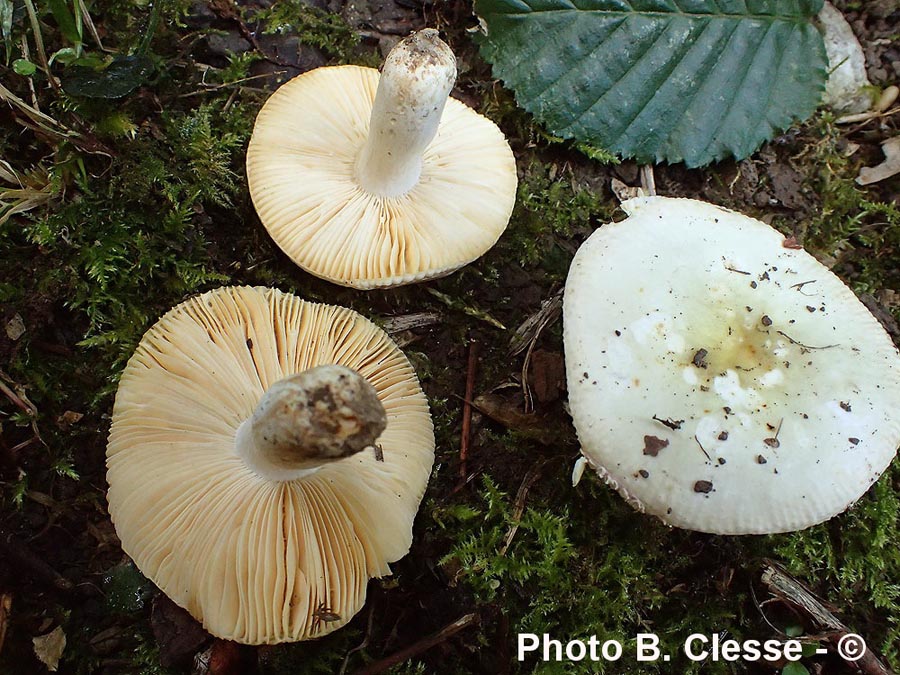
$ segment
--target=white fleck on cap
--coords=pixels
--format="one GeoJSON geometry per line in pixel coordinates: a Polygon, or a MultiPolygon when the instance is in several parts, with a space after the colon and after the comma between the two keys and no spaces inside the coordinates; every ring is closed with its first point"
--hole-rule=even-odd
{"type": "MultiPolygon", "coordinates": [[[[115,403],[107,453],[109,510],[123,547],[144,574],[216,636],[248,644],[279,643],[323,635],[345,625],[364,604],[368,579],[390,574],[389,564],[409,552],[413,521],[433,464],[434,436],[427,402],[408,360],[387,335],[363,317],[348,309],[307,302],[273,289],[232,287],[217,289],[184,302],[167,313],[144,336],[122,375],[115,403]],[[270,406],[277,404],[277,383],[325,364],[339,364],[338,379],[359,375],[368,382],[383,407],[387,422],[375,448],[288,472],[283,462],[267,462],[266,449],[254,448],[252,433],[245,433],[265,392],[270,406]],[[247,451],[257,452],[248,465],[247,451]]],[[[334,430],[345,437],[354,431],[352,413],[339,405],[334,430]]],[[[321,398],[309,397],[308,406],[321,410],[321,398]]]]}
{"type": "Polygon", "coordinates": [[[844,511],[870,487],[891,462],[900,440],[900,357],[887,333],[847,286],[805,251],[795,248],[772,227],[746,216],[695,200],[652,197],[625,201],[627,220],[602,226],[580,247],[569,272],[564,299],[564,336],[570,408],[584,455],[601,476],[636,508],[657,516],[670,525],[719,534],[771,533],[803,529],[844,511]]]}
{"type": "Polygon", "coordinates": [[[375,69],[352,66],[322,67],[298,76],[276,90],[259,113],[247,153],[247,170],[250,192],[260,219],[274,240],[295,263],[310,273],[338,284],[362,289],[395,286],[445,275],[483,255],[505,231],[515,200],[517,177],[513,153],[497,125],[449,96],[456,74],[456,59],[434,29],[425,29],[401,41],[389,55],[381,74],[375,69]]]}

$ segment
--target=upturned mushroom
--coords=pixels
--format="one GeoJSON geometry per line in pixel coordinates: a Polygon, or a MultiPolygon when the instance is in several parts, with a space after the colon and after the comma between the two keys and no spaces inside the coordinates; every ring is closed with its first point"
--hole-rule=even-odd
{"type": "Polygon", "coordinates": [[[250,644],[277,643],[321,636],[345,625],[364,604],[368,579],[390,574],[389,564],[407,553],[412,541],[412,524],[433,463],[434,435],[427,403],[410,363],[387,335],[361,316],[344,308],[311,303],[272,289],[236,287],[219,289],[188,300],[167,313],[145,335],[125,369],[117,392],[107,452],[109,510],[123,547],[144,574],[215,636],[250,644]]]}
{"type": "Polygon", "coordinates": [[[376,69],[353,66],[322,67],[300,75],[279,88],[264,105],[257,118],[247,154],[247,176],[251,195],[260,219],[276,243],[300,268],[335,283],[362,289],[395,286],[445,275],[483,255],[504,232],[514,204],[517,181],[515,162],[507,141],[496,125],[449,95],[456,78],[456,58],[434,29],[424,29],[400,41],[389,54],[380,75],[376,69]]]}
{"type": "Polygon", "coordinates": [[[567,279],[564,302],[564,336],[570,408],[585,459],[632,505],[674,526],[721,534],[782,532],[805,528],[839,514],[860,498],[891,462],[900,443],[900,355],[884,329],[847,286],[814,258],[768,225],[740,214],[694,200],[654,197],[628,200],[623,206],[630,218],[600,227],[578,250],[567,279]]]}

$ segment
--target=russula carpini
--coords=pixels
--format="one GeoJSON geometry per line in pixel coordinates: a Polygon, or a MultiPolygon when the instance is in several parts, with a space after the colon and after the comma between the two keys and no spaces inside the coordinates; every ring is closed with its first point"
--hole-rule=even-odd
{"type": "Polygon", "coordinates": [[[767,533],[803,529],[844,511],[872,485],[894,457],[900,438],[900,356],[884,329],[847,286],[814,258],[768,225],[746,216],[695,200],[648,197],[625,201],[626,220],[601,226],[578,250],[565,285],[564,336],[570,408],[584,456],[600,475],[634,506],[678,527],[721,534],[767,533]]]}
{"type": "Polygon", "coordinates": [[[483,255],[505,230],[514,204],[517,180],[514,156],[504,136],[494,123],[453,98],[448,98],[456,77],[456,58],[434,29],[424,29],[400,41],[387,57],[381,74],[373,68],[342,66],[316,68],[289,81],[269,98],[257,117],[247,155],[247,173],[251,197],[261,220],[274,240],[293,261],[308,272],[338,284],[362,289],[395,286],[445,275],[483,255]]]}
{"type": "Polygon", "coordinates": [[[228,286],[185,301],[164,315],[145,335],[123,372],[116,397],[107,452],[109,510],[123,547],[144,574],[216,636],[248,644],[277,643],[324,635],[344,625],[364,604],[368,579],[391,573],[388,565],[409,552],[413,521],[433,463],[434,435],[427,403],[410,363],[385,333],[349,309],[307,302],[273,289],[228,286]]]}

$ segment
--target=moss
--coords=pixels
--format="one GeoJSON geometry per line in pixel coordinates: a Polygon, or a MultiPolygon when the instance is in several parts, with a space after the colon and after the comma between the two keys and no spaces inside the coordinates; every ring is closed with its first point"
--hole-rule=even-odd
{"type": "Polygon", "coordinates": [[[510,256],[519,264],[526,267],[540,266],[555,279],[564,280],[571,257],[571,249],[563,243],[577,235],[583,237],[602,222],[611,219],[615,206],[607,197],[577,178],[573,170],[559,165],[533,161],[526,166],[518,188],[516,204],[508,229],[499,247],[505,256],[510,256]]]}
{"type": "Polygon", "coordinates": [[[767,538],[767,547],[799,577],[816,581],[819,590],[839,611],[845,622],[852,627],[872,627],[865,636],[884,656],[895,669],[900,662],[900,549],[896,546],[900,538],[900,468],[893,466],[849,512],[835,520],[798,533],[767,538]]]}
{"type": "MultiPolygon", "coordinates": [[[[622,660],[609,663],[544,663],[530,658],[520,668],[520,672],[558,673],[567,672],[700,672],[729,672],[724,665],[691,663],[681,655],[681,642],[692,632],[745,631],[745,618],[739,613],[743,592],[720,594],[711,577],[696,577],[698,547],[687,533],[670,530],[637,514],[591,477],[575,491],[566,484],[569,467],[561,467],[544,480],[548,483],[538,495],[530,494],[521,520],[515,521],[513,500],[489,478],[483,479],[479,506],[445,510],[437,515],[445,528],[452,519],[458,541],[442,563],[455,572],[456,580],[472,589],[480,603],[494,603],[510,620],[510,640],[519,632],[546,633],[564,642],[596,635],[601,642],[611,638],[625,641],[622,660]],[[660,634],[662,652],[673,655],[670,664],[641,665],[634,660],[637,633],[654,632],[660,634]],[[514,537],[504,551],[514,524],[518,524],[514,537]]],[[[715,540],[710,538],[717,562],[723,557],[715,540]]]]}
{"type": "MultiPolygon", "coordinates": [[[[268,8],[253,14],[252,19],[264,26],[263,32],[267,34],[276,34],[290,32],[297,34],[302,43],[318,48],[328,55],[344,63],[355,63],[358,59],[359,35],[338,15],[312,6],[300,0],[281,0],[268,8]]],[[[365,65],[380,65],[368,63],[365,65]]]]}
{"type": "Polygon", "coordinates": [[[848,156],[846,142],[832,115],[824,112],[811,128],[813,135],[809,153],[800,160],[807,168],[807,186],[821,199],[821,207],[814,212],[806,230],[806,248],[822,253],[833,263],[834,271],[847,281],[857,293],[873,293],[882,288],[900,288],[900,269],[896,263],[900,249],[900,208],[896,203],[881,202],[872,198],[872,190],[860,187],[855,181],[860,161],[852,155],[848,156]]]}
{"type": "MultiPolygon", "coordinates": [[[[573,490],[566,484],[569,467],[562,467],[542,480],[542,489],[530,491],[521,521],[514,520],[514,499],[490,478],[484,476],[477,501],[430,508],[434,525],[453,533],[455,544],[441,562],[454,580],[472,591],[480,604],[497,607],[510,620],[510,636],[487,636],[488,641],[511,640],[517,632],[546,633],[563,641],[597,635],[601,642],[606,638],[624,639],[625,653],[620,662],[576,665],[526,661],[517,672],[608,672],[612,673],[733,672],[731,664],[692,663],[682,656],[682,641],[692,633],[712,634],[724,631],[734,638],[771,636],[768,619],[788,628],[782,617],[765,618],[753,603],[750,587],[758,584],[758,572],[765,558],[777,558],[801,579],[814,582],[814,590],[834,604],[845,623],[865,634],[891,665],[898,662],[900,606],[900,567],[897,483],[900,471],[889,472],[854,509],[832,522],[797,533],[765,537],[718,537],[673,530],[636,513],[593,476],[573,490]],[[633,636],[652,631],[661,637],[661,650],[673,656],[669,664],[637,664],[633,636]],[[508,545],[511,530],[517,524],[514,538],[508,545]]],[[[800,626],[800,634],[815,634],[815,626],[800,626]]]]}

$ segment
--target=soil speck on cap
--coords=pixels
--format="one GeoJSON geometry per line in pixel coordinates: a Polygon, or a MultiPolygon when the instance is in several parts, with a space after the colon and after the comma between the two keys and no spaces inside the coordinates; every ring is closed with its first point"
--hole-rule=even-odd
{"type": "Polygon", "coordinates": [[[767,459],[765,457],[761,455],[757,455],[756,460],[757,464],[765,464],[767,463],[767,459]]]}
{"type": "Polygon", "coordinates": [[[723,441],[727,440],[729,435],[727,431],[723,431],[717,436],[718,440],[723,441]]]}
{"type": "Polygon", "coordinates": [[[695,491],[693,492],[706,494],[711,492],[713,489],[713,482],[706,480],[700,480],[694,483],[693,490],[695,491]]]}
{"type": "Polygon", "coordinates": [[[686,420],[673,420],[670,418],[662,419],[655,415],[651,418],[654,420],[673,430],[679,430],[684,422],[686,420]]]}
{"type": "Polygon", "coordinates": [[[658,456],[660,450],[668,446],[669,445],[669,441],[665,439],[661,439],[655,436],[645,435],[644,438],[644,443],[643,454],[654,457],[658,456]]]}
{"type": "Polygon", "coordinates": [[[707,369],[708,365],[706,358],[708,354],[708,350],[701,348],[695,352],[692,359],[692,363],[695,367],[707,369]]]}
{"type": "Polygon", "coordinates": [[[839,404],[842,409],[847,412],[851,412],[851,406],[849,402],[847,402],[841,401],[839,404]]]}

